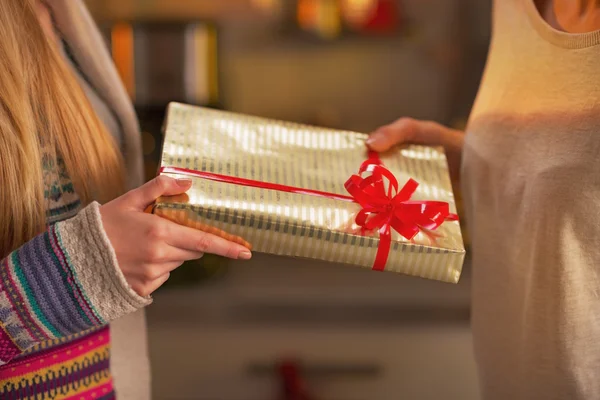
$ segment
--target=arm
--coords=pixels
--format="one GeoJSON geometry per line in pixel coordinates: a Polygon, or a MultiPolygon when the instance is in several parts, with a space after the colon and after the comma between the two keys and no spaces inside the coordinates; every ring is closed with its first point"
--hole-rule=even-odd
{"type": "Polygon", "coordinates": [[[463,146],[464,140],[464,132],[446,127],[437,123],[430,121],[421,121],[408,118],[402,118],[390,124],[382,127],[373,132],[367,141],[367,145],[373,150],[380,152],[386,151],[398,144],[416,144],[430,146],[442,146],[445,150],[448,160],[449,168],[451,176],[453,182],[459,182],[463,146]]]}
{"type": "Polygon", "coordinates": [[[199,258],[206,252],[236,259],[249,259],[252,255],[246,247],[213,235],[180,225],[157,216],[144,213],[144,209],[158,197],[181,194],[189,189],[193,182],[161,176],[102,206],[94,203],[85,208],[74,218],[56,223],[0,261],[0,366],[38,343],[79,333],[96,326],[100,326],[151,303],[150,295],[168,279],[170,272],[186,261],[199,258]]]}
{"type": "Polygon", "coordinates": [[[106,323],[147,305],[151,302],[150,297],[142,297],[132,290],[118,266],[115,254],[103,229],[98,206],[95,202],[84,209],[75,218],[52,225],[43,233],[25,244],[0,261],[0,364],[6,363],[29,348],[40,342],[68,336],[106,323]]]}

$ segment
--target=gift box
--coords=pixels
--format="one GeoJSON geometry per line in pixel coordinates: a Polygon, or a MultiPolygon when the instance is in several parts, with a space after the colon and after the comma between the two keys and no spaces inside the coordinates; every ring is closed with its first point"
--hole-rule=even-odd
{"type": "Polygon", "coordinates": [[[255,251],[284,256],[314,259],[400,273],[454,283],[458,282],[465,254],[445,156],[442,149],[408,145],[382,154],[370,153],[365,144],[368,135],[362,133],[322,128],[176,103],[168,106],[164,129],[164,140],[159,173],[177,178],[186,177],[193,180],[193,187],[184,195],[158,198],[152,210],[155,214],[179,223],[236,241],[255,251]]]}

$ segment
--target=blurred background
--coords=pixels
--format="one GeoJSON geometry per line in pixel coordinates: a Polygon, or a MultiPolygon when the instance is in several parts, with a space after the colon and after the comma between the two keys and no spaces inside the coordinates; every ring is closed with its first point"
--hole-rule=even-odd
{"type": "MultiPolygon", "coordinates": [[[[161,129],[167,102],[178,101],[273,118],[366,132],[403,116],[433,120],[459,128],[464,127],[486,59],[490,27],[490,0],[87,0],[90,10],[101,27],[125,85],[136,106],[142,127],[147,179],[156,176],[161,144],[161,129]]],[[[148,309],[155,400],[375,400],[420,399],[473,400],[478,398],[469,322],[470,270],[468,259],[459,285],[453,285],[329,264],[256,255],[250,263],[238,264],[210,256],[179,269],[156,295],[154,305],[148,309]]]]}

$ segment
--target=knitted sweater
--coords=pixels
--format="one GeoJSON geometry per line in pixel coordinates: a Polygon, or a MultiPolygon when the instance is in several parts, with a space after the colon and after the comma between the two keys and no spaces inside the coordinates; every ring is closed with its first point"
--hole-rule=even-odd
{"type": "MultiPolygon", "coordinates": [[[[43,169],[49,227],[47,231],[0,261],[0,393],[0,399],[22,398],[111,398],[114,388],[119,397],[127,400],[150,399],[149,368],[143,307],[150,300],[141,298],[129,289],[117,266],[113,251],[103,230],[96,203],[83,209],[60,160],[53,162],[51,157],[45,155],[43,169]]],[[[125,156],[129,189],[138,186],[142,181],[141,145],[138,125],[133,109],[99,33],[81,0],[45,0],[53,13],[58,30],[71,49],[73,58],[99,98],[108,106],[116,119],[122,136],[120,142],[125,156]]]]}
{"type": "MultiPolygon", "coordinates": [[[[150,300],[139,296],[129,287],[117,265],[114,252],[103,230],[97,203],[93,203],[68,220],[51,224],[46,232],[31,240],[2,260],[0,266],[0,399],[69,399],[110,399],[115,397],[109,363],[110,332],[107,323],[148,304],[150,300]]],[[[48,207],[48,219],[52,221],[73,215],[80,207],[80,202],[65,172],[63,162],[53,163],[49,157],[45,157],[44,169],[46,185],[45,196],[48,207]]]]}

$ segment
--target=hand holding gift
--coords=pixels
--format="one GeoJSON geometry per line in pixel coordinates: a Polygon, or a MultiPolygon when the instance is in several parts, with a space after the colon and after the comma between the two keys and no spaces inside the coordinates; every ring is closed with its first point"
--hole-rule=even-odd
{"type": "Polygon", "coordinates": [[[405,117],[397,120],[390,124],[381,127],[371,134],[366,144],[373,150],[379,152],[385,152],[400,144],[415,144],[429,146],[442,146],[448,158],[449,170],[453,182],[457,182],[460,171],[461,157],[464,138],[464,132],[449,128],[433,121],[429,121],[417,120],[405,117]]]}
{"type": "Polygon", "coordinates": [[[205,252],[236,259],[250,259],[251,252],[244,246],[215,235],[190,228],[144,212],[145,208],[160,196],[179,195],[190,189],[192,182],[189,178],[175,179],[164,176],[160,176],[146,184],[100,207],[103,225],[107,235],[115,251],[119,266],[128,283],[140,296],[148,296],[166,282],[171,271],[177,268],[185,261],[199,259],[205,252]]]}

